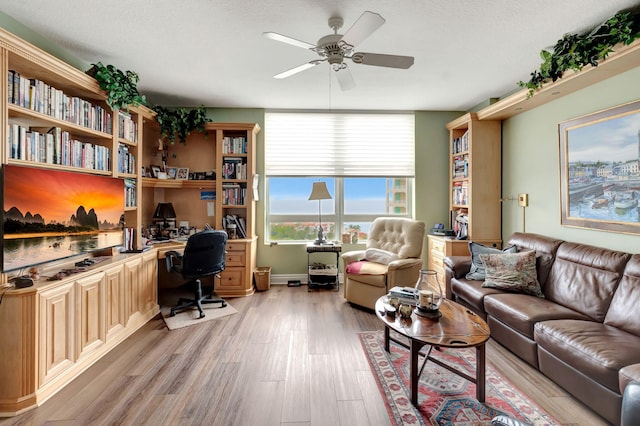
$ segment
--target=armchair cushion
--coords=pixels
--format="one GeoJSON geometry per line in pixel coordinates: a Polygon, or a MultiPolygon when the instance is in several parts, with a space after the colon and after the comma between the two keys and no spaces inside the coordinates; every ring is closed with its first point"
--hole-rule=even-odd
{"type": "Polygon", "coordinates": [[[380,249],[374,248],[368,248],[365,253],[366,260],[386,265],[395,260],[399,259],[399,256],[395,253],[380,249]]]}
{"type": "Polygon", "coordinates": [[[383,264],[374,262],[370,262],[366,260],[359,261],[353,262],[347,265],[346,270],[346,274],[359,275],[385,275],[388,270],[388,266],[383,264]]]}

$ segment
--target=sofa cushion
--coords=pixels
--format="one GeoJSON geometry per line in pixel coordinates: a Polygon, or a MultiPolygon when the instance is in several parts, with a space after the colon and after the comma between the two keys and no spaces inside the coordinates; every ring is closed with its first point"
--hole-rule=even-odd
{"type": "Polygon", "coordinates": [[[568,242],[563,242],[559,247],[544,290],[545,298],[587,315],[595,321],[603,322],[612,298],[630,254],[587,245],[568,242]]]}
{"type": "Polygon", "coordinates": [[[537,275],[540,286],[544,289],[545,284],[555,257],[558,248],[563,241],[542,235],[531,233],[523,233],[517,232],[512,234],[506,245],[515,245],[518,251],[534,250],[536,253],[536,261],[537,275]]]}
{"type": "Polygon", "coordinates": [[[528,251],[521,253],[497,254],[480,254],[479,256],[485,267],[486,278],[482,286],[492,288],[496,288],[508,291],[533,295],[539,297],[544,297],[537,279],[536,264],[536,255],[534,251],[528,251]]]}
{"type": "Polygon", "coordinates": [[[456,295],[456,299],[462,299],[468,305],[474,308],[478,312],[484,312],[485,310],[483,300],[486,295],[491,294],[502,293],[502,291],[498,289],[482,287],[483,282],[479,281],[463,279],[454,279],[451,280],[451,292],[456,295]]]}
{"type": "Polygon", "coordinates": [[[553,319],[576,319],[589,320],[587,316],[547,300],[530,295],[510,293],[488,294],[484,299],[484,308],[486,313],[508,326],[516,330],[530,339],[534,339],[534,325],[538,322],[553,319]]]}
{"type": "Polygon", "coordinates": [[[569,365],[581,373],[615,392],[619,392],[619,381],[618,372],[623,367],[640,362],[640,337],[631,334],[617,328],[593,321],[573,320],[551,320],[537,323],[534,328],[534,337],[537,344],[563,362],[569,365]]]}
{"type": "Polygon", "coordinates": [[[365,259],[371,262],[375,262],[387,265],[391,262],[399,259],[399,256],[395,253],[380,249],[374,248],[368,248],[365,252],[365,259]]]}
{"type": "Polygon", "coordinates": [[[515,253],[518,249],[514,246],[506,247],[505,249],[501,250],[494,248],[488,247],[472,241],[469,244],[469,251],[471,255],[472,264],[469,273],[467,273],[466,278],[470,280],[485,280],[485,270],[483,262],[480,258],[480,254],[490,254],[511,253],[515,253]]]}
{"type": "Polygon", "coordinates": [[[640,384],[640,364],[634,364],[623,367],[619,372],[619,382],[620,394],[624,394],[623,393],[628,384],[635,382],[640,384]]]}
{"type": "Polygon", "coordinates": [[[637,312],[640,305],[640,254],[634,254],[627,264],[620,282],[612,299],[611,304],[607,312],[604,323],[624,330],[637,336],[640,336],[640,316],[637,312]]]}

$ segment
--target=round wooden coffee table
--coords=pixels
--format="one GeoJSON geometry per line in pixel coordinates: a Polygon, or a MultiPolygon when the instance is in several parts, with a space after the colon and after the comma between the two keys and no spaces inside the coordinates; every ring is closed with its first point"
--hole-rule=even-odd
{"type": "Polygon", "coordinates": [[[479,402],[485,402],[485,344],[490,336],[490,329],[484,320],[470,310],[455,302],[445,299],[440,306],[442,316],[437,319],[430,319],[412,313],[411,318],[404,319],[397,313],[395,318],[385,314],[385,304],[387,304],[387,296],[382,296],[376,302],[375,309],[377,317],[385,324],[384,335],[384,348],[389,353],[389,342],[392,341],[410,350],[410,372],[411,400],[414,405],[418,405],[418,384],[419,378],[427,362],[431,361],[464,378],[476,384],[476,397],[479,402]],[[435,347],[446,347],[459,348],[476,347],[476,375],[473,377],[430,356],[431,350],[435,347]],[[410,344],[397,339],[390,335],[391,330],[407,338],[410,344]],[[419,367],[419,355],[424,357],[423,364],[419,367]],[[430,346],[425,352],[419,352],[426,345],[430,346]]]}

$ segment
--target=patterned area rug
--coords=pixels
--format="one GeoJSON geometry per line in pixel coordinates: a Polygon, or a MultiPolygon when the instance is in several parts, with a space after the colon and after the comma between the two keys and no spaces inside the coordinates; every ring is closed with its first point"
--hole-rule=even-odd
{"type": "MultiPolygon", "coordinates": [[[[536,426],[557,425],[556,421],[496,371],[487,360],[486,377],[486,403],[479,403],[475,398],[475,385],[439,366],[434,363],[427,363],[419,381],[418,410],[410,401],[409,366],[409,351],[391,341],[391,354],[384,350],[382,331],[359,333],[360,339],[386,405],[392,425],[454,425],[463,426],[490,425],[492,418],[501,414],[505,414],[536,426]]],[[[430,355],[475,376],[475,348],[457,349],[443,348],[439,351],[434,349],[430,355]]]]}

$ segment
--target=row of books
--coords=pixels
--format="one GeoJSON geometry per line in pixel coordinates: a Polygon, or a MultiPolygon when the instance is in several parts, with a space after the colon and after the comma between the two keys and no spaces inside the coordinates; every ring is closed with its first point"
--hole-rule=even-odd
{"type": "Polygon", "coordinates": [[[246,162],[243,162],[242,158],[227,157],[223,160],[222,169],[222,177],[225,179],[247,179],[247,166],[246,162]]]}
{"type": "Polygon", "coordinates": [[[118,119],[119,123],[118,130],[118,137],[133,142],[137,143],[138,139],[138,123],[132,120],[130,114],[122,111],[118,111],[118,119]]]}
{"type": "Polygon", "coordinates": [[[236,215],[227,214],[223,219],[223,226],[226,231],[229,225],[236,225],[236,231],[237,237],[243,239],[247,237],[246,230],[246,222],[244,217],[240,217],[236,215]]]}
{"type": "Polygon", "coordinates": [[[136,183],[135,179],[126,178],[128,179],[124,179],[125,203],[125,207],[133,207],[137,206],[136,191],[136,183]]]}
{"type": "Polygon", "coordinates": [[[452,153],[454,154],[462,152],[468,151],[469,147],[469,131],[467,130],[462,136],[458,138],[454,138],[452,142],[452,153]]]}
{"type": "Polygon", "coordinates": [[[454,179],[459,178],[464,178],[468,177],[469,168],[468,167],[468,158],[467,154],[462,156],[457,156],[453,158],[452,165],[453,170],[452,171],[452,175],[454,179]]]}
{"type": "Polygon", "coordinates": [[[452,204],[457,205],[468,205],[468,182],[464,181],[465,182],[454,182],[452,186],[452,204]]]}
{"type": "Polygon", "coordinates": [[[98,131],[112,134],[112,123],[111,114],[104,108],[77,97],[67,95],[62,90],[52,87],[38,79],[29,79],[22,76],[17,71],[9,70],[8,75],[8,102],[55,118],[98,131]]]}
{"type": "Polygon", "coordinates": [[[111,150],[106,147],[72,139],[69,133],[57,127],[47,129],[35,128],[27,128],[14,123],[7,126],[7,139],[9,158],[44,163],[61,165],[82,168],[107,171],[111,170],[110,164],[111,150]]]}
{"type": "Polygon", "coordinates": [[[223,205],[244,205],[247,193],[246,187],[231,183],[223,183],[222,186],[223,197],[222,199],[223,205]]]}
{"type": "Polygon", "coordinates": [[[247,142],[246,137],[232,137],[224,136],[222,143],[222,154],[247,154],[247,142]]]}
{"type": "Polygon", "coordinates": [[[396,286],[391,288],[387,296],[390,298],[395,297],[399,299],[400,303],[412,305],[416,305],[416,298],[415,296],[416,292],[415,288],[411,287],[402,287],[396,286]]]}
{"type": "Polygon", "coordinates": [[[135,174],[137,170],[135,163],[135,156],[129,152],[129,147],[123,144],[119,144],[118,149],[118,161],[117,161],[119,173],[126,173],[135,174]]]}

